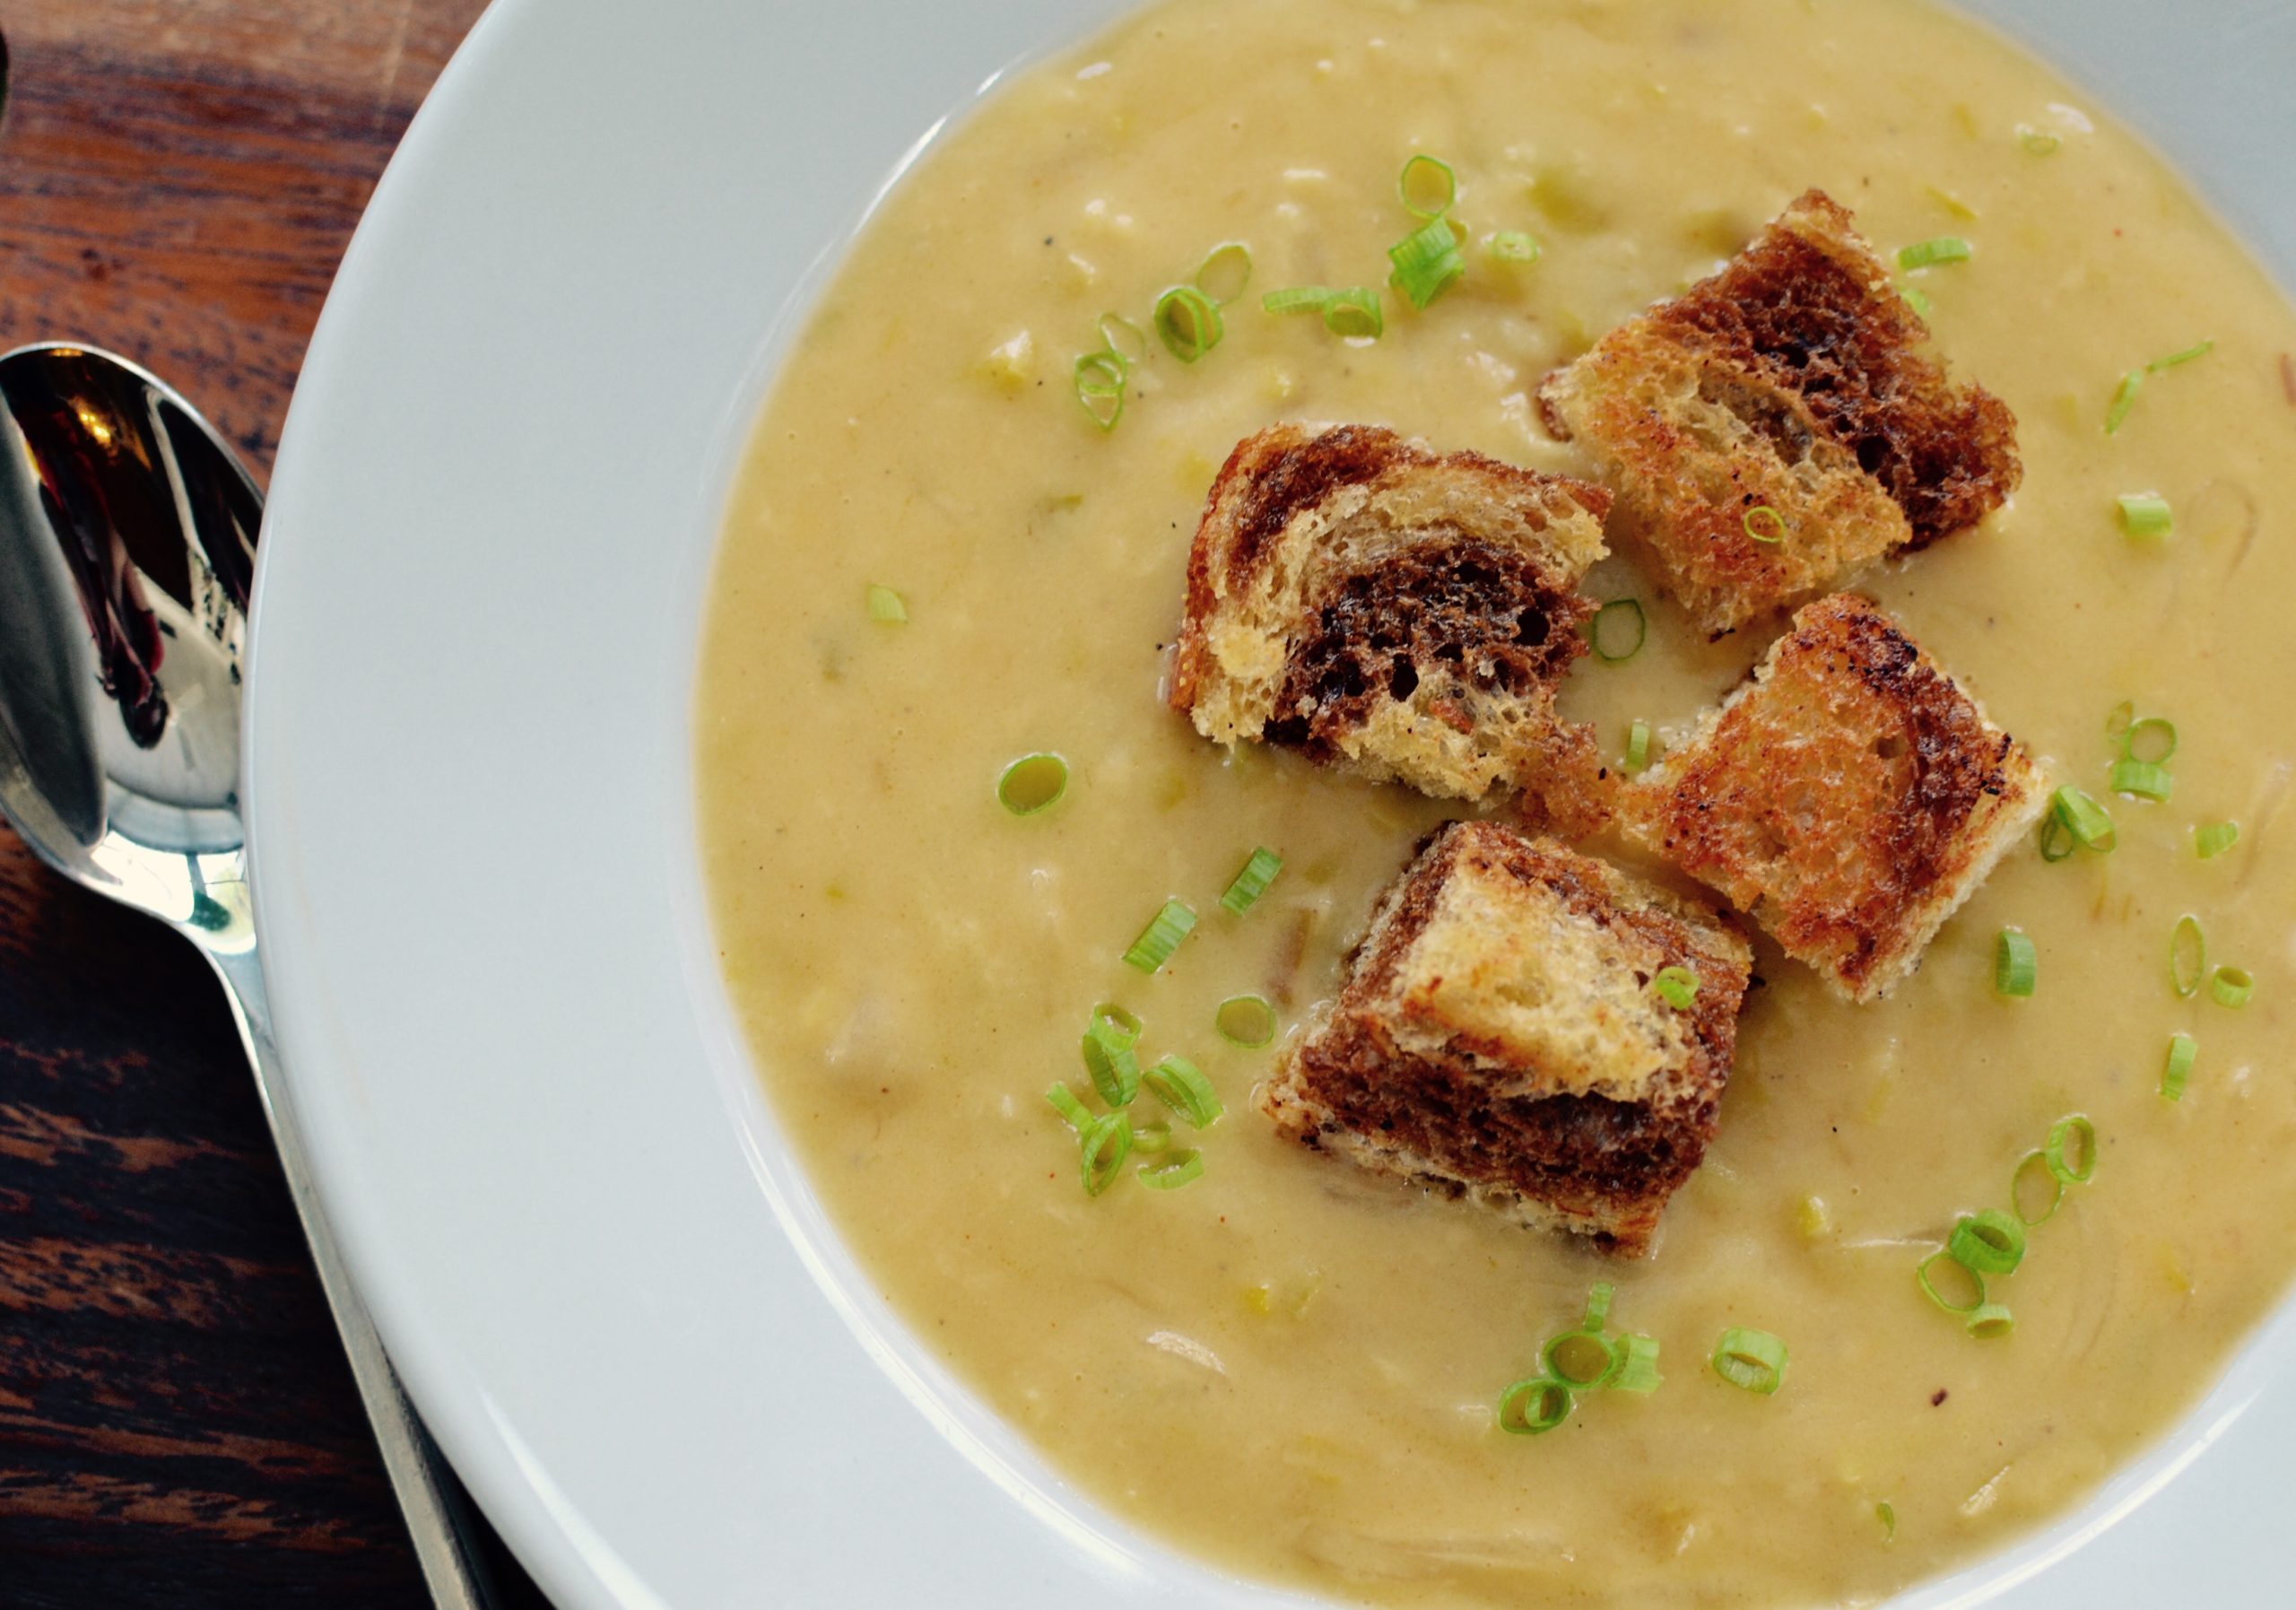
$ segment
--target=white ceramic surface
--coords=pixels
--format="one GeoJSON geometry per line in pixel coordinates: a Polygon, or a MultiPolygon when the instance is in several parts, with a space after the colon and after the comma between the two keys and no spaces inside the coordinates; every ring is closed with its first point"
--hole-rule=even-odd
{"type": "MultiPolygon", "coordinates": [[[[274,482],[257,609],[249,775],[260,918],[293,1087],[333,1211],[382,1328],[445,1446],[542,1583],[569,1610],[614,1606],[1273,1605],[1277,1597],[1176,1560],[1078,1500],[925,1357],[850,1264],[782,1146],[724,1003],[700,909],[689,784],[688,709],[701,591],[730,466],[792,321],[871,196],[929,127],[1013,58],[1074,39],[1120,9],[1114,0],[504,0],[478,27],[410,133],[358,235],[310,352],[274,482]]],[[[1926,1610],[1991,1597],[2022,1610],[2287,1604],[2296,1550],[2280,1503],[2296,1466],[2296,1311],[2284,1313],[2188,1429],[2077,1518],[2009,1556],[1901,1602],[1926,1610]]],[[[2296,284],[2296,9],[2283,0],[1998,0],[1986,6],[2164,144],[2296,284]]]]}

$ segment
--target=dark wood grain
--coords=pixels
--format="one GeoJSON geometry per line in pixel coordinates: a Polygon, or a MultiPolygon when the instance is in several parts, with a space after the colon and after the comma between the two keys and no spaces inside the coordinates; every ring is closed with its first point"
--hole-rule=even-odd
{"type": "MultiPolygon", "coordinates": [[[[270,1606],[418,1606],[427,1602],[301,1241],[227,1013],[203,962],[158,927],[61,883],[0,828],[0,1605],[13,1610],[270,1606]]],[[[347,238],[393,145],[482,0],[0,0],[10,93],[0,124],[0,344],[69,335],[119,349],[176,382],[266,472],[305,344],[347,238]]]]}

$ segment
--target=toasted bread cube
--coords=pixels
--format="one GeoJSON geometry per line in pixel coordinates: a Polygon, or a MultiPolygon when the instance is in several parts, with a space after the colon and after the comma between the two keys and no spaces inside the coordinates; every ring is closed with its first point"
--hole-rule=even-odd
{"type": "Polygon", "coordinates": [[[1874,999],[1913,970],[1930,938],[2048,805],[2048,784],[2027,753],[1869,600],[1840,594],[1805,605],[1751,678],[1706,717],[1693,737],[1628,788],[1622,812],[1629,834],[1757,919],[1788,955],[1814,968],[1838,993],[1857,1003],[1874,999]]]}
{"type": "Polygon", "coordinates": [[[1383,896],[1328,1018],[1297,1046],[1257,1099],[1283,1133],[1365,1168],[1459,1195],[1525,1224],[1570,1231],[1622,1255],[1645,1251],[1667,1198],[1696,1169],[1712,1136],[1752,959],[1745,940],[1710,912],[1636,883],[1611,866],[1495,822],[1457,822],[1438,831],[1383,896]],[[1697,980],[1691,1004],[1677,1009],[1651,988],[1666,967],[1684,967],[1697,980]]]}
{"type": "Polygon", "coordinates": [[[1600,532],[1609,494],[1581,483],[1535,474],[1470,452],[1439,456],[1383,428],[1348,425],[1318,432],[1284,423],[1240,441],[1215,480],[1194,541],[1169,701],[1205,736],[1228,745],[1256,739],[1293,749],[1315,761],[1448,797],[1478,799],[1495,788],[1528,790],[1561,816],[1585,819],[1601,789],[1602,769],[1591,730],[1557,717],[1554,690],[1569,665],[1587,649],[1582,631],[1595,606],[1577,588],[1587,569],[1605,553],[1600,532]]]}
{"type": "Polygon", "coordinates": [[[1929,335],[1840,205],[1812,189],[1718,274],[1611,332],[1542,387],[1542,407],[1551,429],[1589,448],[1620,496],[1611,535],[1644,551],[1691,617],[1715,636],[1831,589],[1855,570],[1900,549],[1918,548],[1975,524],[2014,491],[2022,476],[2012,411],[1981,387],[1953,387],[1941,363],[1920,352],[1929,335]]]}

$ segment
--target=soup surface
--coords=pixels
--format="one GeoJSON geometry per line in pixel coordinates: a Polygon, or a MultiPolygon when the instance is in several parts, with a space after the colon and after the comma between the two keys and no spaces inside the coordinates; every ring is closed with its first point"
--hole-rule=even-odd
{"type": "MultiPolygon", "coordinates": [[[[784,1120],[844,1234],[921,1338],[1098,1501],[1221,1566],[1363,1603],[1633,1606],[1871,1604],[2066,1510],[2187,1409],[2291,1280],[2296,1093],[2282,1044],[2296,1008],[2296,824],[2283,810],[2296,755],[2286,600],[2296,596],[2296,319],[2250,261],[2163,166],[2048,70],[1960,20],[1911,3],[1823,0],[1171,0],[1004,88],[919,164],[861,235],[780,376],[730,505],[699,683],[702,835],[727,979],[784,1120]],[[1645,1261],[1621,1264],[1276,1141],[1249,1094],[1329,995],[1375,892],[1447,807],[1251,747],[1223,754],[1159,701],[1189,540],[1211,476],[1238,438],[1278,419],[1370,422],[1545,470],[1586,470],[1536,420],[1537,383],[1612,325],[1701,275],[1810,185],[1842,200],[1881,250],[1950,234],[1973,255],[1909,274],[1956,375],[1996,390],[2020,417],[2025,485],[1986,526],[1857,579],[2062,781],[2109,800],[2118,843],[2054,863],[2015,849],[1888,1000],[1850,1008],[1763,944],[1716,1144],[1645,1261]],[[1102,1000],[1138,1014],[1144,1054],[1192,1057],[1226,1102],[1185,1189],[1082,1188],[1076,1140],[1043,1096],[1056,1079],[1086,1092],[1078,1035],[1102,1000]],[[1913,1273],[1964,1211],[2006,1203],[2016,1162],[2074,1111],[2094,1119],[2100,1160],[1990,1294],[2015,1313],[2012,1336],[1977,1341],[1918,1292],[1913,1273]],[[1422,313],[1386,292],[1384,335],[1352,343],[1257,301],[1286,285],[1383,285],[1388,248],[1412,228],[1396,178],[1414,151],[1454,166],[1468,273],[1422,313]],[[1249,245],[1254,279],[1201,362],[1150,352],[1106,433],[1079,409],[1071,365],[1229,239],[1249,245]],[[1505,1434],[1493,1406],[1604,1278],[1616,1282],[1615,1322],[1662,1344],[1658,1391],[1590,1393],[1550,1435],[1505,1434]],[[2109,796],[2108,715],[2122,700],[2177,724],[2168,803],[2109,796]],[[2257,988],[2238,1010],[2170,987],[2170,929],[2187,911],[2257,988]],[[1791,1358],[1774,1397],[1726,1384],[1707,1359],[1732,1326],[1775,1332],[1791,1358]],[[1029,817],[999,808],[999,772],[1037,750],[1070,762],[1065,797],[1029,817]],[[1119,957],[1169,896],[1203,916],[1164,970],[1146,978],[1119,957]],[[1248,991],[1277,1003],[1277,1045],[1241,1049],[1214,1033],[1216,1005],[1248,991]],[[2038,948],[2031,999],[1995,995],[1995,936],[2014,924],[2038,948]],[[1241,918],[1218,899],[1255,845],[1285,857],[1273,889],[1241,918]],[[2146,492],[2171,504],[2170,535],[2125,535],[2115,499],[2146,492]],[[2119,377],[2206,340],[2213,351],[2152,376],[2109,433],[2119,377]],[[2160,1093],[2176,1031],[2198,1047],[2182,1101],[2160,1093]],[[1501,261],[1483,242],[1517,230],[1541,242],[1535,263],[1501,261]],[[2238,845],[2203,860],[2195,828],[2237,820],[2238,845]],[[907,622],[872,619],[871,586],[899,593],[907,622]]],[[[1579,663],[1563,703],[1615,745],[1644,717],[1663,750],[1762,652],[1774,625],[1709,645],[1616,557],[1587,590],[1647,601],[1649,644],[1626,664],[1579,663]]]]}

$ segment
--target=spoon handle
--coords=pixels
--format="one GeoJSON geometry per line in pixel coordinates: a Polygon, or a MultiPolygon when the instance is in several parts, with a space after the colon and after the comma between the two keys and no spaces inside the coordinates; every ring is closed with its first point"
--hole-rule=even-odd
{"type": "Polygon", "coordinates": [[[248,1052],[290,1191],[425,1579],[437,1610],[493,1610],[497,1597],[474,1537],[474,1510],[466,1494],[413,1406],[348,1272],[315,1191],[272,1031],[267,998],[251,936],[241,931],[242,949],[201,945],[225,986],[248,1052]]]}

